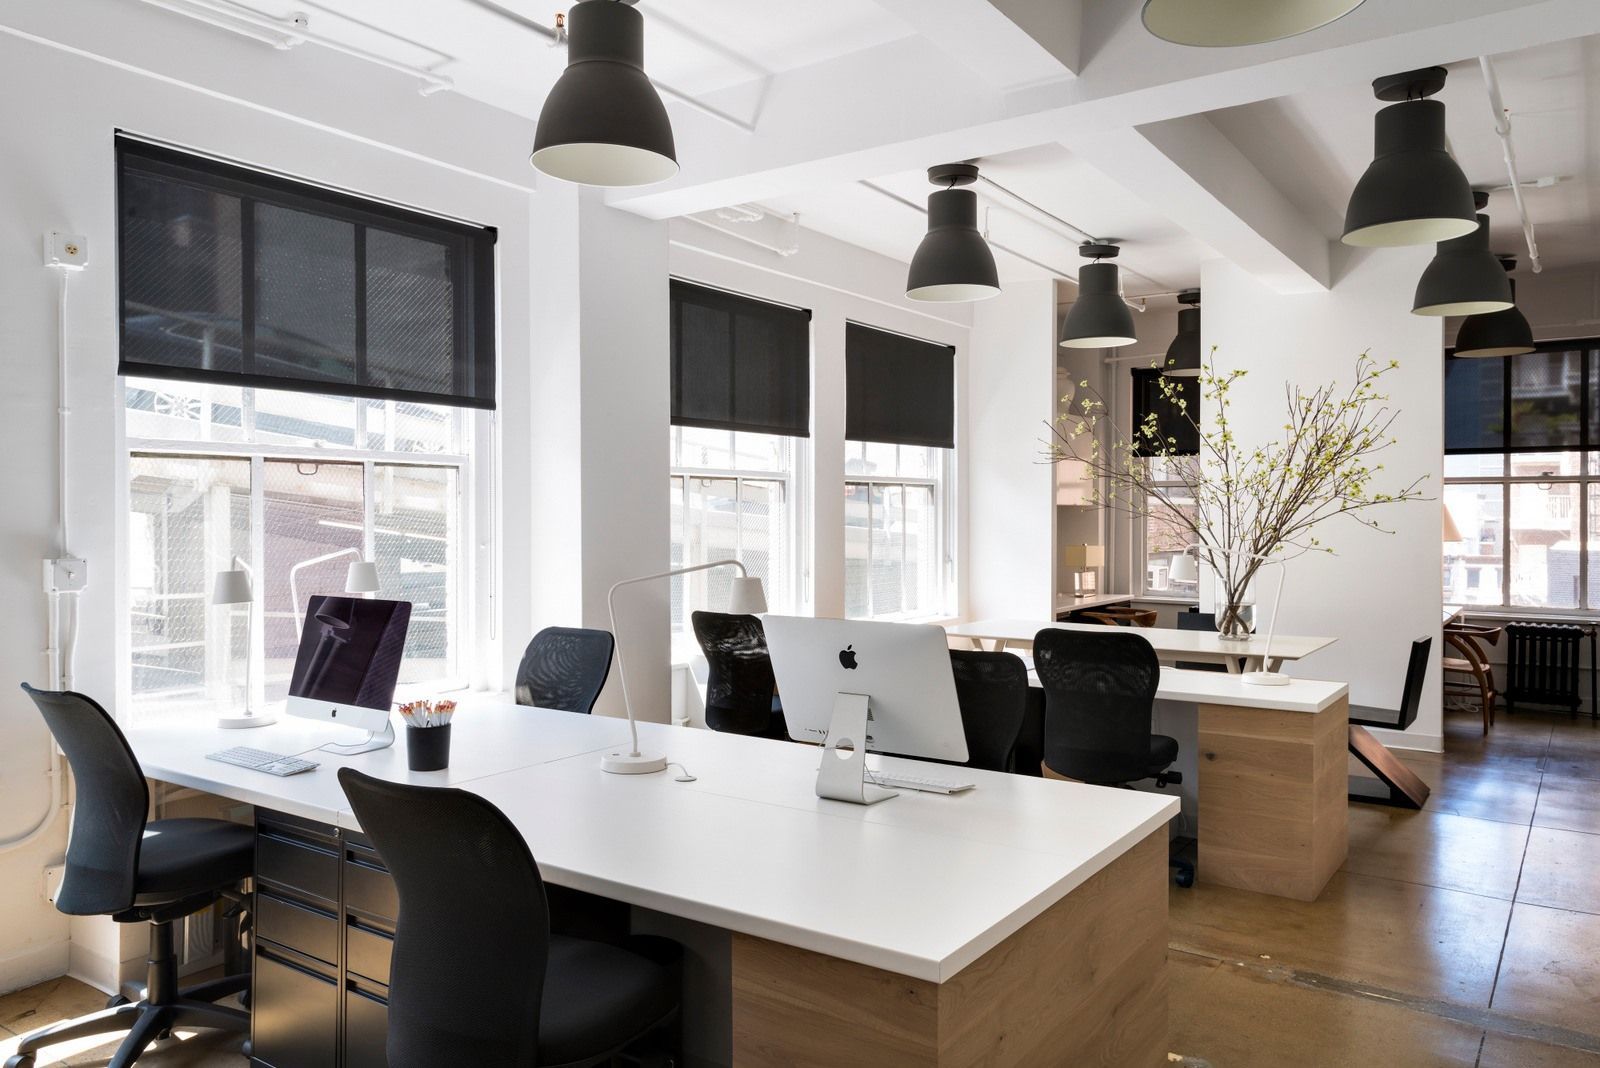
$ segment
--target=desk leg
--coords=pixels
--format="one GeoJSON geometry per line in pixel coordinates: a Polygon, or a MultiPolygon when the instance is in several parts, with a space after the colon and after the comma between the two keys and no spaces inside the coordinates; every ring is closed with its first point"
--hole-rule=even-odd
{"type": "Polygon", "coordinates": [[[740,1067],[835,1068],[841,1065],[917,1068],[959,1065],[1057,1065],[1154,1068],[1167,1062],[1167,831],[1163,827],[944,984],[927,982],[754,937],[733,935],[733,1062],[740,1067]]]}
{"type": "Polygon", "coordinates": [[[1199,854],[1198,878],[1202,881],[1307,901],[1315,900],[1346,858],[1348,846],[1347,778],[1348,702],[1345,698],[1317,714],[1211,705],[1200,705],[1198,774],[1199,854]]]}
{"type": "MultiPolygon", "coordinates": [[[[1241,658],[1237,656],[1228,656],[1222,659],[1228,673],[1233,674],[1241,674],[1241,658]]],[[[1247,658],[1245,668],[1249,670],[1257,670],[1256,663],[1253,658],[1247,658]]]]}

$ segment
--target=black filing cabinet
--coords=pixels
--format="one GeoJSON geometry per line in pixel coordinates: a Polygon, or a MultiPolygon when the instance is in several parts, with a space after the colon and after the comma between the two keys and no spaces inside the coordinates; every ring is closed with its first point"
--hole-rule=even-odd
{"type": "Polygon", "coordinates": [[[263,1068],[385,1068],[388,975],[397,905],[394,883],[368,841],[361,835],[278,812],[257,811],[257,854],[254,926],[254,992],[252,1008],[252,1063],[263,1068]]]}

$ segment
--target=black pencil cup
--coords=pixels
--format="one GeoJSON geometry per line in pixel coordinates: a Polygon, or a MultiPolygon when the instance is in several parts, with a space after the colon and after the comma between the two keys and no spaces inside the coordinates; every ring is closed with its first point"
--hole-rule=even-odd
{"type": "Polygon", "coordinates": [[[408,767],[413,771],[435,771],[447,768],[449,760],[451,725],[445,724],[440,726],[424,727],[406,726],[408,767]]]}

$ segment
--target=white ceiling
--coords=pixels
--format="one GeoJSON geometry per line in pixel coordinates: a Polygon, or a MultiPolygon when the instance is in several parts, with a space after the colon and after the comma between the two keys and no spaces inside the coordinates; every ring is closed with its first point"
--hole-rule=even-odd
{"type": "MultiPolygon", "coordinates": [[[[979,160],[982,174],[1047,212],[1099,238],[1124,241],[1124,250],[1117,262],[1123,266],[1124,291],[1131,296],[1171,292],[1199,284],[1199,264],[1217,254],[1060,145],[1048,145],[979,160]]],[[[778,213],[800,212],[802,225],[900,260],[909,260],[926,230],[925,215],[858,182],[820,188],[765,201],[763,207],[778,213]]],[[[980,183],[974,187],[980,202],[980,229],[987,223],[992,244],[1005,246],[1036,264],[996,247],[1002,280],[1075,276],[1082,261],[1076,252],[1081,237],[980,183]]],[[[878,177],[871,184],[922,206],[933,188],[922,171],[878,177]]]]}
{"type": "MultiPolygon", "coordinates": [[[[1594,262],[1600,252],[1600,38],[1584,38],[1491,58],[1510,117],[1520,176],[1525,182],[1557,174],[1566,180],[1548,189],[1523,189],[1545,267],[1594,262]]],[[[1212,122],[1329,238],[1338,237],[1349,192],[1372,157],[1372,117],[1381,106],[1365,83],[1335,91],[1282,98],[1213,113],[1212,122]]],[[[1447,85],[1439,97],[1447,106],[1447,128],[1451,146],[1474,188],[1504,186],[1508,180],[1481,71],[1476,62],[1450,64],[1447,85]]],[[[1511,193],[1502,189],[1492,193],[1488,210],[1495,251],[1515,254],[1524,265],[1527,253],[1511,193]]]]}

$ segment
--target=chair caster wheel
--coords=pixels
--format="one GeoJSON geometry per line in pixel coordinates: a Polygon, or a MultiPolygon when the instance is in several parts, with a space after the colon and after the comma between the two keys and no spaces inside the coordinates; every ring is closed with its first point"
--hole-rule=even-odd
{"type": "Polygon", "coordinates": [[[1187,889],[1192,887],[1195,882],[1195,873],[1191,870],[1180,870],[1174,876],[1174,882],[1178,887],[1187,889]]]}
{"type": "Polygon", "coordinates": [[[4,1068],[35,1068],[35,1058],[33,1054],[27,1053],[19,1053],[9,1058],[5,1061],[4,1068]]]}

